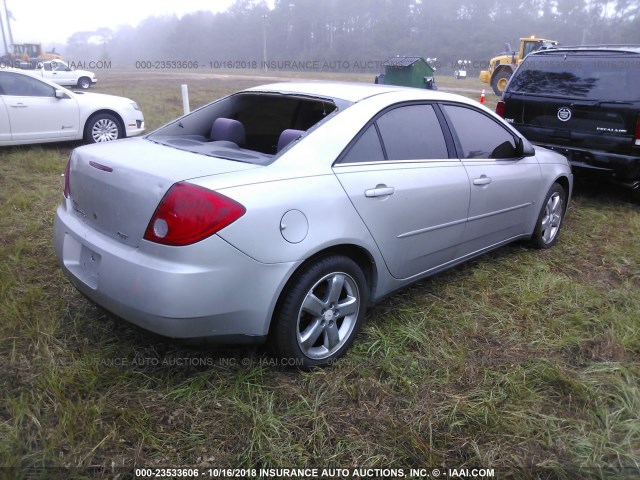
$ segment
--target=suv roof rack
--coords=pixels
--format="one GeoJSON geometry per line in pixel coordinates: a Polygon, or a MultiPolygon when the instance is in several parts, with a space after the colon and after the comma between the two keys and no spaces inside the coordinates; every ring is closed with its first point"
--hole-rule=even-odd
{"type": "Polygon", "coordinates": [[[565,50],[590,50],[594,51],[605,50],[613,50],[617,51],[626,52],[640,53],[640,44],[596,44],[594,45],[561,45],[552,47],[542,51],[565,50]]]}

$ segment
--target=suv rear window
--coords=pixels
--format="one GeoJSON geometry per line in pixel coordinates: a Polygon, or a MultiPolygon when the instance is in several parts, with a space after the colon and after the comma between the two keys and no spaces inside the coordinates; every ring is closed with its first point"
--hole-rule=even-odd
{"type": "Polygon", "coordinates": [[[551,96],[600,101],[640,101],[640,55],[630,54],[604,55],[598,52],[578,53],[555,52],[528,56],[518,68],[518,74],[513,77],[507,89],[512,93],[551,96]]]}

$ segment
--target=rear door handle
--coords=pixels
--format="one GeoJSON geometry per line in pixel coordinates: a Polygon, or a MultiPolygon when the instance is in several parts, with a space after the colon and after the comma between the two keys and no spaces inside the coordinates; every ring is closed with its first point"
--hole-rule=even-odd
{"type": "Polygon", "coordinates": [[[380,197],[392,195],[396,190],[392,187],[388,187],[382,184],[377,186],[374,188],[365,190],[365,197],[370,198],[376,197],[380,197]]]}
{"type": "Polygon", "coordinates": [[[13,108],[26,108],[27,106],[27,105],[20,103],[16,104],[9,105],[13,108]]]}
{"type": "Polygon", "coordinates": [[[490,184],[493,180],[491,178],[486,176],[487,175],[480,175],[482,176],[473,180],[473,184],[477,186],[481,186],[490,184]]]}

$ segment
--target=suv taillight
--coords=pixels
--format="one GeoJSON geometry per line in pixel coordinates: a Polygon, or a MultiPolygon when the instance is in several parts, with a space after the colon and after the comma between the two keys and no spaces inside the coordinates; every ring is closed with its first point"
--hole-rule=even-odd
{"type": "Polygon", "coordinates": [[[245,213],[246,209],[239,203],[225,196],[210,190],[184,182],[180,182],[173,185],[164,196],[152,217],[145,232],[144,239],[157,243],[174,246],[182,246],[192,244],[207,238],[235,221],[245,213]]]}
{"type": "Polygon", "coordinates": [[[504,118],[505,114],[505,105],[504,101],[501,100],[497,102],[496,109],[496,114],[503,118],[504,118]]]}
{"type": "Polygon", "coordinates": [[[635,135],[635,144],[636,146],[640,146],[640,115],[639,113],[637,120],[635,135]]]}
{"type": "Polygon", "coordinates": [[[70,155],[67,162],[64,173],[64,195],[66,199],[70,198],[70,165],[71,155],[70,155]]]}

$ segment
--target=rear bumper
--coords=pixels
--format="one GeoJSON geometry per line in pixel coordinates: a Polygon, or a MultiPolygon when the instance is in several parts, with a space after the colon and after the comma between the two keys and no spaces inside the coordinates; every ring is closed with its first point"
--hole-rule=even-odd
{"type": "Polygon", "coordinates": [[[484,70],[480,72],[479,78],[482,82],[486,83],[490,83],[491,78],[491,74],[489,71],[485,70],[484,70]]]}
{"type": "Polygon", "coordinates": [[[66,208],[66,201],[57,210],[54,222],[54,243],[56,255],[64,272],[78,290],[92,301],[119,317],[144,329],[166,337],[189,339],[199,338],[232,342],[262,340],[268,333],[271,317],[277,297],[290,273],[297,266],[291,263],[265,264],[255,261],[215,235],[197,244],[185,247],[166,247],[141,240],[140,247],[132,247],[91,229],[66,208]]]}
{"type": "Polygon", "coordinates": [[[612,177],[612,179],[623,182],[640,179],[640,156],[616,154],[602,151],[582,149],[571,147],[538,142],[533,143],[555,151],[567,157],[573,168],[599,171],[612,177]]]}

